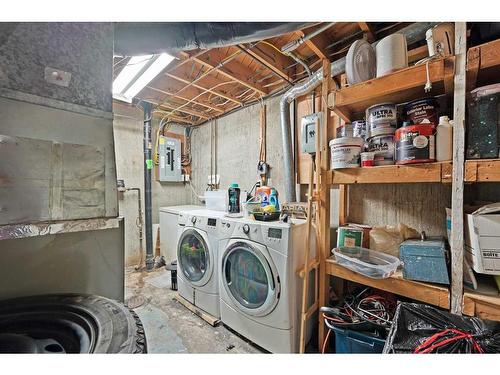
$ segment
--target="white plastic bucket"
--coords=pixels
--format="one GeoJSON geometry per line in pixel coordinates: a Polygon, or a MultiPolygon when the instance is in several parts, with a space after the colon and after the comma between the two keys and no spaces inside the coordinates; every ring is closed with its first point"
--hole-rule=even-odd
{"type": "Polygon", "coordinates": [[[383,76],[404,68],[408,67],[408,59],[406,38],[404,34],[396,33],[383,38],[376,46],[377,73],[377,77],[383,76]]]}
{"type": "Polygon", "coordinates": [[[331,169],[355,168],[360,166],[360,155],[364,142],[363,138],[355,137],[344,137],[340,138],[332,139],[329,143],[330,148],[331,152],[331,169]]]}

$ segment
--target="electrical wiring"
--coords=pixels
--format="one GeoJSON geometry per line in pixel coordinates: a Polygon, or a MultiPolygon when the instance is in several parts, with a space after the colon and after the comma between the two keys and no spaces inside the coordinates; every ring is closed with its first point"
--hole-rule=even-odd
{"type": "Polygon", "coordinates": [[[470,346],[470,353],[485,353],[472,334],[456,329],[446,329],[429,337],[421,344],[415,348],[414,353],[419,354],[431,353],[440,351],[449,352],[450,345],[456,344],[470,346]]]}

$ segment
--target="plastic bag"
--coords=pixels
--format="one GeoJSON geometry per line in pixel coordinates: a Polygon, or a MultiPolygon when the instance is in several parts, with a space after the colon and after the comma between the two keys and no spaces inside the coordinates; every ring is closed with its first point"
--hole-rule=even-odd
{"type": "Polygon", "coordinates": [[[392,325],[388,335],[383,353],[500,353],[500,322],[488,321],[473,317],[460,316],[423,304],[400,302],[397,306],[392,325]]]}
{"type": "Polygon", "coordinates": [[[405,240],[413,238],[420,238],[419,232],[414,229],[403,224],[400,224],[396,226],[376,226],[371,229],[369,237],[370,237],[370,249],[386,253],[399,258],[399,245],[405,240]]]}

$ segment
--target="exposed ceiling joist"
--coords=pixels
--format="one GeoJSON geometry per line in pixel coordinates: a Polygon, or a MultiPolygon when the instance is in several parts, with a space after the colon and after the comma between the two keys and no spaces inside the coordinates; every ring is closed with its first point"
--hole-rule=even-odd
{"type": "Polygon", "coordinates": [[[219,90],[208,87],[202,86],[191,81],[187,79],[171,73],[166,73],[166,77],[167,76],[185,84],[192,84],[192,86],[204,91],[211,93],[227,100],[229,100],[239,105],[243,105],[243,102],[240,100],[230,96],[219,90]]]}
{"type": "Polygon", "coordinates": [[[219,66],[219,62],[223,60],[221,58],[217,63],[210,61],[211,59],[206,55],[202,55],[204,56],[194,57],[193,60],[197,62],[218,72],[227,78],[234,80],[238,82],[242,85],[255,91],[256,91],[262,95],[266,95],[268,92],[268,90],[260,84],[251,81],[249,78],[254,72],[249,70],[248,68],[238,63],[230,62],[222,66],[219,66]]]}
{"type": "Polygon", "coordinates": [[[364,32],[367,37],[367,41],[371,43],[375,41],[376,38],[375,35],[374,29],[366,22],[358,22],[358,25],[363,32],[364,32]]]}
{"type": "MultiPolygon", "coordinates": [[[[319,34],[310,39],[304,40],[304,44],[310,49],[321,59],[328,59],[328,55],[327,46],[329,45],[329,41],[324,34],[319,34]]],[[[295,34],[302,38],[306,36],[306,35],[302,30],[298,30],[295,34]]]]}
{"type": "Polygon", "coordinates": [[[207,114],[194,110],[188,107],[183,107],[179,109],[176,109],[182,106],[180,105],[179,104],[178,106],[170,104],[163,103],[158,107],[167,109],[171,111],[177,112],[181,112],[186,114],[196,116],[200,118],[207,119],[208,119],[212,117],[207,114]]]}
{"type": "Polygon", "coordinates": [[[223,113],[225,111],[222,109],[203,102],[199,100],[193,100],[187,97],[179,95],[174,92],[169,91],[151,86],[147,86],[147,88],[161,93],[165,95],[173,97],[202,106],[213,110],[219,113],[223,113]]]}
{"type": "Polygon", "coordinates": [[[247,48],[250,46],[243,45],[239,45],[238,48],[243,51],[250,56],[256,61],[279,76],[282,79],[290,83],[291,83],[293,79],[285,68],[293,63],[292,59],[283,55],[276,50],[269,46],[261,43],[251,48],[247,48]]]}

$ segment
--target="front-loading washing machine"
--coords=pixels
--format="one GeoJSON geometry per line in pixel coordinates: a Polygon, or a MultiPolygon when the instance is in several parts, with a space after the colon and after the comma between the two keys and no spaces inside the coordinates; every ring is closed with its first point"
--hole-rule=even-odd
{"type": "MultiPolygon", "coordinates": [[[[299,345],[302,281],[297,272],[303,266],[306,243],[305,239],[307,226],[305,220],[292,220],[288,223],[274,222],[259,222],[247,219],[225,219],[221,220],[221,239],[219,243],[220,291],[220,303],[221,319],[224,324],[266,350],[276,353],[298,353],[299,345]]],[[[314,323],[312,319],[308,322],[306,339],[308,340],[311,336],[314,323]]],[[[315,247],[314,239],[311,239],[311,246],[315,247]]]]}
{"type": "Polygon", "coordinates": [[[178,285],[178,293],[192,304],[205,311],[216,318],[220,318],[218,257],[219,226],[225,212],[202,209],[181,212],[178,219],[179,229],[177,239],[178,285]]]}

